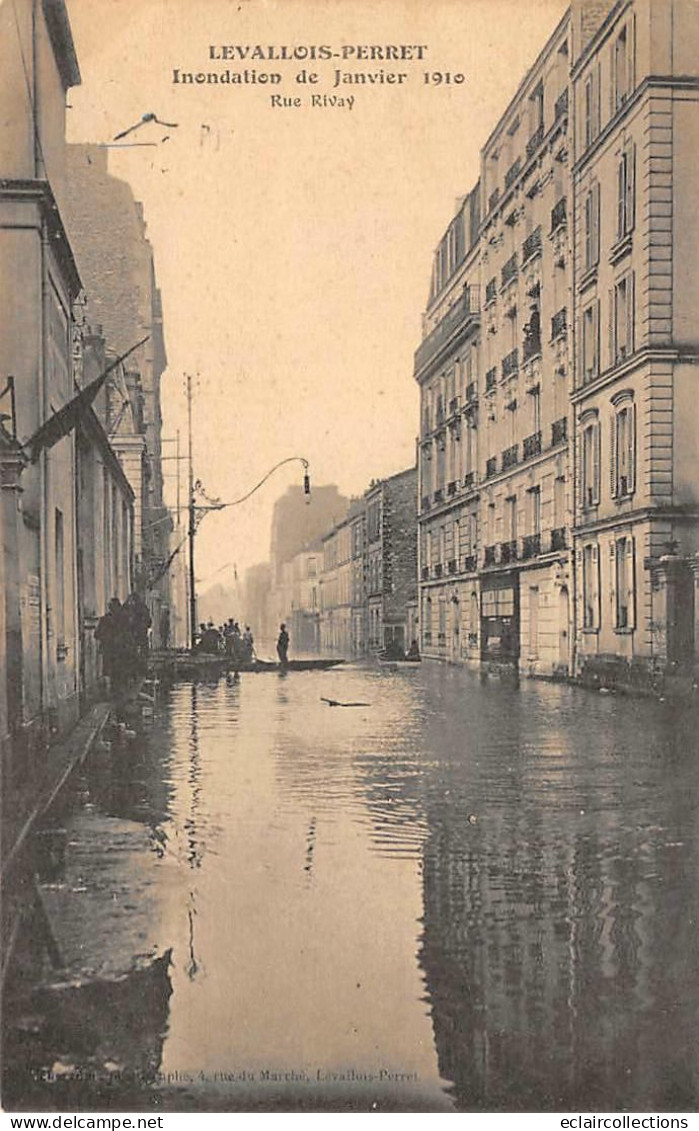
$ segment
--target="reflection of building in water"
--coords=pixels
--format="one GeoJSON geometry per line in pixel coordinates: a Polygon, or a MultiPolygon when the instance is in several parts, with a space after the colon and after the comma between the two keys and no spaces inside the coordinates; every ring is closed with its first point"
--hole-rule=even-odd
{"type": "MultiPolygon", "coordinates": [[[[666,817],[641,837],[622,814],[638,800],[633,783],[625,784],[609,766],[591,766],[609,780],[604,806],[590,796],[589,761],[581,773],[561,758],[538,760],[538,767],[510,783],[521,799],[495,805],[491,796],[484,819],[444,800],[445,790],[459,793],[458,782],[440,781],[439,802],[427,806],[430,835],[424,851],[424,930],[420,958],[430,999],[441,1075],[451,1081],[460,1110],[558,1110],[584,1108],[683,1109],[699,1097],[699,1079],[693,1053],[697,1019],[697,957],[687,924],[695,918],[697,907],[687,908],[686,894],[697,889],[676,871],[679,850],[666,829],[689,829],[691,808],[678,794],[666,817]]],[[[471,782],[471,804],[478,807],[479,782],[471,782]]]]}

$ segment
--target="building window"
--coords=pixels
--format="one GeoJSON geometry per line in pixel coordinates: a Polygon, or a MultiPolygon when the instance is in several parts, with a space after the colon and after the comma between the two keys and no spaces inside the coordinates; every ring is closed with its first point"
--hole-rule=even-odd
{"type": "Polygon", "coordinates": [[[584,229],[584,256],[585,270],[589,270],[599,262],[600,243],[599,239],[600,225],[600,188],[599,183],[595,183],[585,196],[584,229]]]}
{"type": "Polygon", "coordinates": [[[618,110],[627,101],[633,86],[632,28],[627,24],[620,32],[612,48],[612,86],[614,111],[618,110]]]}
{"type": "Polygon", "coordinates": [[[582,554],[582,564],[583,620],[583,628],[589,631],[593,631],[599,628],[599,552],[596,544],[592,543],[584,546],[582,554]]]}
{"type": "Polygon", "coordinates": [[[617,168],[617,241],[621,239],[632,231],[634,225],[635,209],[635,149],[634,145],[628,145],[621,154],[617,168]]]}
{"type": "Polygon", "coordinates": [[[584,91],[584,127],[585,145],[588,146],[593,142],[600,132],[600,65],[591,70],[585,82],[584,91]]]}
{"type": "Polygon", "coordinates": [[[584,383],[591,381],[599,374],[599,301],[595,300],[583,311],[582,342],[582,374],[584,383]]]}
{"type": "Polygon", "coordinates": [[[582,504],[584,508],[595,506],[599,504],[600,487],[600,429],[598,420],[594,420],[586,425],[583,430],[582,437],[582,504]]]}
{"type": "Polygon", "coordinates": [[[612,364],[618,364],[633,353],[634,347],[634,275],[630,273],[617,281],[610,297],[611,315],[610,333],[611,339],[610,360],[612,364]]]}
{"type": "Polygon", "coordinates": [[[541,494],[539,486],[535,486],[528,491],[529,527],[529,532],[533,535],[539,535],[541,527],[541,494]]]}
{"type": "Polygon", "coordinates": [[[631,630],[635,624],[634,607],[635,603],[634,580],[634,538],[624,536],[616,539],[611,545],[611,580],[614,627],[618,630],[631,630]]]}
{"type": "Polygon", "coordinates": [[[635,404],[628,398],[617,404],[610,423],[610,471],[612,496],[618,498],[630,495],[635,491],[635,455],[636,441],[635,404]]]}

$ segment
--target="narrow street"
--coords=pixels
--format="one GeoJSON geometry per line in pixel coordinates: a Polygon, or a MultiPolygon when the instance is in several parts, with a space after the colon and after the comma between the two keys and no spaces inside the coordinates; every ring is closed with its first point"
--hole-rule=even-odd
{"type": "Polygon", "coordinates": [[[695,1049],[699,1005],[696,715],[676,707],[529,680],[519,685],[427,663],[409,671],[353,666],[325,673],[250,674],[164,688],[154,716],[132,743],[95,752],[55,824],[64,846],[57,869],[43,877],[42,892],[67,966],[62,985],[36,995],[31,1016],[19,1019],[23,1048],[44,1104],[69,1105],[76,1079],[92,1080],[105,1103],[129,1086],[129,1102],[141,1108],[371,1110],[694,1110],[699,1096],[695,1049]],[[107,979],[129,970],[133,981],[113,984],[107,1002],[79,995],[86,976],[107,979]],[[330,707],[321,698],[367,706],[330,707]]]}

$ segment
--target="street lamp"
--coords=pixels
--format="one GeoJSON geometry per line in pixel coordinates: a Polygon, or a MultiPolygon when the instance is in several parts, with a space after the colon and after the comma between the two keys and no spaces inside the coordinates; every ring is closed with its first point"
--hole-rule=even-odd
{"type": "Polygon", "coordinates": [[[281,460],[273,466],[253,488],[237,499],[225,502],[207,497],[200,481],[194,482],[190,466],[189,519],[189,538],[190,560],[189,564],[190,584],[190,636],[192,648],[194,644],[196,627],[196,603],[194,557],[194,539],[199,524],[204,515],[211,511],[217,511],[240,505],[256,493],[279,468],[293,462],[300,462],[304,467],[303,484],[304,494],[310,502],[311,489],[309,463],[304,457],[290,456],[281,460]],[[196,503],[195,494],[199,495],[208,500],[205,504],[196,503]]]}

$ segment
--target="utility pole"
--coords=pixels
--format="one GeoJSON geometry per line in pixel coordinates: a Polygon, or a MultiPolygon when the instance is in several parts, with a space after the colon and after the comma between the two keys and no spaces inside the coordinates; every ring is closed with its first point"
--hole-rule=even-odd
{"type": "Polygon", "coordinates": [[[187,375],[188,433],[188,511],[189,523],[188,527],[189,547],[189,609],[190,647],[194,649],[196,626],[196,599],[194,550],[196,511],[195,513],[194,490],[192,422],[192,380],[191,375],[187,375]]]}

